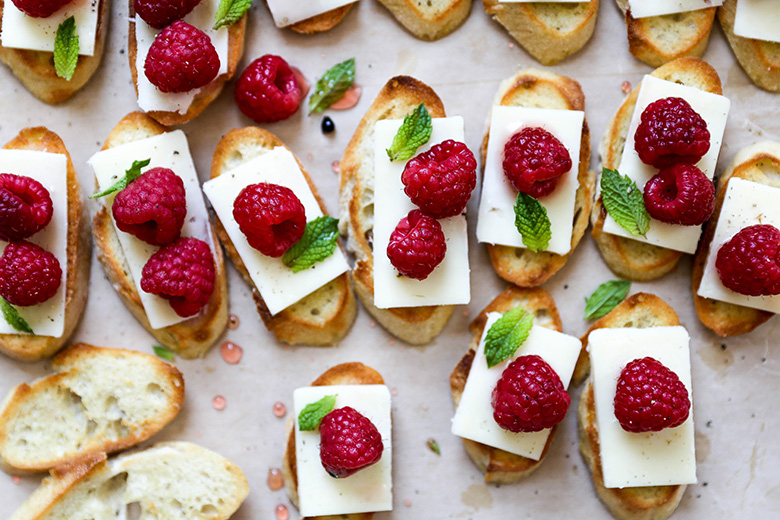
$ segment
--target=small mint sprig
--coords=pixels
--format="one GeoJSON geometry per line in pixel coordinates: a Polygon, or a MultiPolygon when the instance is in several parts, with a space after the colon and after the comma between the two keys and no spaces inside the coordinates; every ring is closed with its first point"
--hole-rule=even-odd
{"type": "Polygon", "coordinates": [[[141,175],[141,169],[149,165],[152,159],[146,159],[141,161],[134,161],[131,167],[125,172],[125,176],[120,179],[111,186],[105,190],[89,196],[89,198],[99,198],[122,190],[127,187],[130,183],[141,175]]]}
{"type": "Polygon", "coordinates": [[[309,101],[309,114],[321,112],[328,108],[334,103],[344,97],[348,89],[353,85],[355,77],[355,58],[351,58],[334,66],[325,73],[317,82],[315,86],[314,91],[309,101]]]}
{"type": "Polygon", "coordinates": [[[517,350],[527,339],[533,325],[533,315],[521,307],[516,307],[505,313],[491,326],[485,338],[485,353],[488,369],[513,356],[517,350]]]}
{"type": "Polygon", "coordinates": [[[253,0],[220,0],[218,8],[215,14],[215,23],[212,29],[217,30],[224,26],[229,26],[241,19],[241,18],[251,6],[253,0]]]}
{"type": "Polygon", "coordinates": [[[316,402],[306,405],[300,413],[298,417],[299,431],[312,431],[318,428],[323,418],[334,409],[337,395],[328,395],[316,402]]]}
{"type": "Polygon", "coordinates": [[[650,226],[650,217],[645,207],[643,195],[634,181],[627,176],[620,175],[618,171],[603,167],[601,181],[602,201],[608,213],[616,222],[633,236],[641,236],[646,234],[650,226]]]}
{"type": "Polygon", "coordinates": [[[159,345],[154,345],[153,350],[156,356],[159,358],[169,362],[175,362],[175,356],[170,350],[163,346],[159,345]]]}
{"type": "Polygon", "coordinates": [[[307,223],[303,234],[300,240],[284,253],[282,260],[285,266],[291,268],[294,273],[310,268],[314,264],[324,260],[333,254],[337,246],[338,230],[338,219],[328,216],[321,216],[307,223]]]}
{"type": "Polygon", "coordinates": [[[17,331],[30,334],[35,334],[33,330],[23,317],[18,312],[13,306],[0,296],[0,309],[6,322],[17,331]]]}
{"type": "Polygon", "coordinates": [[[548,248],[551,237],[551,222],[549,218],[545,207],[536,199],[522,192],[518,192],[516,203],[514,207],[515,217],[515,225],[522,237],[523,243],[530,251],[535,252],[545,251],[548,248]]]}
{"type": "Polygon", "coordinates": [[[55,36],[54,53],[53,59],[57,76],[70,81],[75,73],[77,65],[79,53],[79,38],[76,32],[75,16],[71,16],[59,25],[55,36]]]}
{"type": "Polygon", "coordinates": [[[429,141],[432,133],[432,118],[423,103],[420,103],[411,114],[405,116],[403,123],[394,137],[393,141],[390,148],[386,150],[390,161],[405,161],[413,157],[417,149],[429,141]]]}
{"type": "Polygon", "coordinates": [[[602,284],[594,291],[592,295],[586,298],[585,317],[586,320],[598,319],[607,314],[623,301],[630,290],[631,282],[623,280],[612,280],[602,284]]]}

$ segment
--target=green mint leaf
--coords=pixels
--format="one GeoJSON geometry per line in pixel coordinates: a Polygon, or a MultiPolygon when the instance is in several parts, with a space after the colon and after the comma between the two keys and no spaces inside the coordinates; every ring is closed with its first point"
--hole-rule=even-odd
{"type": "Polygon", "coordinates": [[[154,345],[153,348],[155,355],[161,359],[171,362],[175,361],[175,356],[171,351],[164,347],[160,345],[154,345]]]}
{"type": "Polygon", "coordinates": [[[640,236],[646,234],[650,225],[650,218],[645,207],[642,191],[637,186],[628,176],[622,176],[615,170],[603,168],[601,179],[602,201],[608,213],[616,222],[633,236],[640,236]]]}
{"type": "Polygon", "coordinates": [[[513,356],[517,350],[527,339],[533,324],[533,316],[521,307],[517,307],[507,312],[492,325],[485,338],[485,354],[488,366],[490,368],[513,356]]]}
{"type": "Polygon", "coordinates": [[[218,8],[215,14],[215,23],[212,29],[216,30],[224,26],[229,26],[241,19],[241,18],[251,6],[252,0],[220,0],[218,8]]]}
{"type": "Polygon", "coordinates": [[[7,323],[13,327],[17,331],[30,334],[34,334],[34,332],[28,323],[22,318],[14,307],[0,296],[0,309],[7,323]]]}
{"type": "Polygon", "coordinates": [[[78,60],[79,52],[79,38],[76,32],[75,16],[72,16],[62,22],[58,27],[55,38],[54,53],[54,62],[56,75],[70,81],[75,72],[78,60]]]}
{"type": "Polygon", "coordinates": [[[338,230],[338,219],[328,216],[322,216],[308,222],[300,240],[284,253],[282,259],[283,263],[295,273],[309,268],[316,263],[322,261],[332,255],[337,246],[338,230]]]}
{"type": "Polygon", "coordinates": [[[429,438],[426,442],[428,448],[433,452],[438,455],[441,455],[441,452],[440,447],[437,441],[433,438],[429,438]]]}
{"type": "Polygon", "coordinates": [[[400,160],[405,161],[413,157],[417,149],[429,141],[432,131],[432,120],[430,114],[422,102],[413,112],[405,117],[403,123],[394,137],[391,147],[386,150],[391,161],[396,161],[400,160]]]}
{"type": "Polygon", "coordinates": [[[619,280],[612,280],[602,284],[596,289],[592,295],[586,298],[585,319],[589,320],[601,318],[612,310],[624,300],[628,293],[631,285],[631,281],[619,280]]]}
{"type": "Polygon", "coordinates": [[[315,86],[314,91],[309,101],[309,106],[310,114],[323,111],[342,98],[346,92],[353,84],[355,76],[355,57],[334,66],[325,73],[317,82],[315,86]]]}
{"type": "Polygon", "coordinates": [[[141,161],[134,161],[131,167],[126,172],[125,176],[120,179],[107,189],[98,193],[89,196],[89,198],[98,198],[120,191],[129,185],[130,183],[141,175],[141,169],[149,165],[151,161],[149,158],[141,161]]]}
{"type": "Polygon", "coordinates": [[[530,250],[534,252],[538,252],[546,250],[549,244],[551,237],[551,222],[547,214],[546,208],[536,199],[522,192],[518,192],[516,203],[514,207],[515,217],[515,225],[522,236],[523,244],[530,250]]]}
{"type": "Polygon", "coordinates": [[[329,395],[316,402],[306,405],[300,413],[298,417],[300,431],[311,431],[318,428],[323,418],[334,409],[337,395],[329,395]]]}

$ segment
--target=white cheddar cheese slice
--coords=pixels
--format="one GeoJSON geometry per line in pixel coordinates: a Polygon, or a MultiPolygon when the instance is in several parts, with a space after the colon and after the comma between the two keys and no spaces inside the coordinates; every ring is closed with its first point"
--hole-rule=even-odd
{"type": "Polygon", "coordinates": [[[69,3],[47,18],[36,18],[26,15],[17,8],[11,0],[6,0],[4,4],[2,19],[2,31],[0,38],[3,47],[53,52],[56,33],[60,24],[73,15],[75,20],[76,33],[79,38],[79,54],[90,56],[94,54],[97,33],[99,0],[73,0],[69,3]]]}
{"type": "MultiPolygon", "coordinates": [[[[207,243],[214,253],[216,248],[212,238],[209,218],[201,192],[196,170],[190,154],[186,136],[180,129],[145,139],[131,142],[101,151],[92,156],[88,161],[94,171],[100,191],[108,188],[125,175],[125,171],[137,160],[151,159],[150,164],[143,171],[158,167],[169,168],[183,180],[186,193],[187,212],[180,236],[197,238],[207,243]]],[[[123,252],[151,327],[156,330],[189,319],[178,315],[164,298],[143,291],[140,286],[142,271],[149,258],[161,248],[146,243],[132,235],[119,230],[114,223],[123,252]]],[[[101,199],[110,212],[116,192],[101,199]]]]}
{"type": "Polygon", "coordinates": [[[687,389],[692,404],[689,335],[683,326],[670,327],[598,329],[589,334],[589,347],[591,366],[591,380],[593,387],[604,485],[608,488],[691,484],[697,482],[694,437],[693,407],[688,418],[682,425],[657,432],[634,433],[623,430],[614,413],[614,401],[617,383],[622,370],[629,362],[646,357],[652,357],[674,372],[687,389]]]}
{"type": "Polygon", "coordinates": [[[348,270],[348,264],[339,246],[333,254],[308,269],[295,273],[283,264],[282,259],[266,256],[251,246],[233,216],[233,205],[240,192],[248,185],[264,182],[284,186],[292,190],[304,206],[307,221],[311,221],[323,214],[293,154],[283,147],[276,147],[243,164],[237,168],[204,183],[203,190],[223,225],[272,315],[276,314],[323,286],[348,270]]]}
{"type": "Polygon", "coordinates": [[[578,111],[499,106],[493,106],[488,145],[484,168],[484,176],[478,218],[477,233],[478,242],[524,248],[522,237],[515,225],[514,207],[516,202],[517,191],[508,180],[503,170],[504,148],[511,137],[523,128],[540,127],[554,135],[569,152],[573,167],[561,177],[554,191],[538,200],[546,208],[551,224],[551,238],[547,251],[563,255],[570,252],[578,177],[582,126],[584,121],[584,112],[578,111]]]}
{"type": "MultiPolygon", "coordinates": [[[[401,178],[406,162],[402,161],[391,162],[386,153],[403,120],[381,120],[376,123],[374,131],[374,291],[375,305],[379,308],[412,307],[431,305],[467,304],[470,300],[467,226],[465,214],[439,220],[445,236],[447,249],[444,259],[425,280],[417,280],[398,275],[386,254],[390,236],[401,219],[414,209],[418,209],[404,192],[404,187],[401,178]]],[[[464,142],[464,124],[462,116],[443,118],[434,118],[432,134],[429,142],[418,149],[417,154],[427,151],[433,146],[449,139],[464,142]]]]}
{"type": "MultiPolygon", "coordinates": [[[[67,159],[65,155],[45,152],[24,150],[2,150],[0,152],[0,173],[8,173],[33,178],[42,184],[49,192],[52,202],[53,215],[50,223],[43,229],[26,240],[41,247],[55,256],[59,262],[62,272],[62,279],[59,289],[52,298],[40,304],[26,307],[15,306],[21,317],[25,319],[37,336],[61,337],[64,331],[67,271],[68,202],[67,197],[67,159]]],[[[0,319],[0,334],[20,334],[6,320],[0,319]]],[[[8,243],[0,239],[0,254],[8,243]]]]}
{"type": "Polygon", "coordinates": [[[628,0],[631,15],[636,19],[698,10],[722,5],[723,0],[628,0]]]}
{"type": "Polygon", "coordinates": [[[392,510],[392,448],[391,425],[391,397],[388,388],[383,385],[338,385],[306,387],[295,390],[293,397],[298,484],[299,510],[303,518],[392,510]],[[332,478],[322,466],[320,458],[320,436],[319,429],[312,431],[300,431],[297,418],[305,406],[318,401],[328,395],[336,395],[336,409],[349,406],[368,418],[375,426],[382,437],[383,452],[379,461],[345,478],[332,478]]]}
{"type": "Polygon", "coordinates": [[[460,403],[452,420],[452,433],[458,436],[488,445],[515,454],[535,460],[540,459],[552,429],[529,433],[515,433],[503,429],[494,421],[491,400],[492,392],[506,367],[518,357],[529,355],[537,355],[543,358],[559,376],[564,387],[568,387],[581,347],[580,341],[576,338],[545,327],[534,325],[527,339],[519,348],[513,357],[502,362],[489,369],[484,352],[486,332],[501,317],[500,313],[490,312],[487,316],[485,328],[470,370],[460,403]]]}
{"type": "Polygon", "coordinates": [[[780,6],[776,0],[739,0],[736,7],[734,27],[734,34],[747,38],[756,39],[774,42],[780,42],[780,6]]]}
{"type": "Polygon", "coordinates": [[[277,27],[285,27],[321,14],[358,1],[359,0],[266,0],[275,23],[277,27]]]}
{"type": "MultiPolygon", "coordinates": [[[[634,137],[640,122],[642,112],[654,101],[668,97],[679,97],[685,99],[690,105],[705,121],[710,135],[710,147],[708,151],[696,165],[711,180],[715,172],[730,106],[729,98],[647,75],[643,78],[636,106],[629,128],[626,143],[618,170],[621,175],[627,175],[636,182],[639,189],[643,191],[645,184],[660,170],[641,161],[634,147],[634,137]]],[[[645,236],[633,236],[616,222],[611,216],[607,215],[603,228],[605,232],[685,253],[694,254],[701,231],[701,226],[686,226],[667,224],[651,218],[649,230],[645,236]]]]}

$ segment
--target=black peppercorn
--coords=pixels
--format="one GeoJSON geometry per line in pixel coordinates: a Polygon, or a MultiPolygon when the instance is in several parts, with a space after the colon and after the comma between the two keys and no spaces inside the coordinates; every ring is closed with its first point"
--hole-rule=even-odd
{"type": "Polygon", "coordinates": [[[335,124],[329,116],[325,116],[322,121],[321,126],[322,133],[329,134],[335,131],[335,124]]]}

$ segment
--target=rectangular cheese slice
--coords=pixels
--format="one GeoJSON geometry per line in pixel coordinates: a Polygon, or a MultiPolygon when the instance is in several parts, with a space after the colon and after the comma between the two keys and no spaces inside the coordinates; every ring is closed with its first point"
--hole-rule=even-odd
{"type": "MultiPolygon", "coordinates": [[[[381,120],[376,123],[374,131],[374,265],[374,303],[379,308],[410,307],[434,305],[467,304],[470,300],[470,294],[467,231],[466,216],[462,215],[439,220],[446,239],[447,251],[444,259],[424,281],[400,276],[388,259],[386,252],[390,236],[400,220],[412,210],[417,208],[403,190],[404,186],[401,180],[406,161],[390,161],[386,152],[401,125],[403,120],[381,120]]],[[[429,142],[418,149],[417,154],[427,151],[433,146],[451,138],[464,143],[464,123],[462,117],[433,118],[433,130],[429,142]]]]}
{"type": "MultiPolygon", "coordinates": [[[[636,182],[639,189],[643,191],[645,184],[660,170],[641,161],[634,147],[634,136],[639,125],[642,112],[654,101],[668,97],[680,97],[686,100],[697,113],[705,120],[710,136],[710,148],[697,165],[708,178],[712,179],[715,171],[730,107],[729,98],[647,75],[643,78],[636,106],[629,128],[625,147],[618,170],[621,175],[627,175],[636,182]]],[[[690,254],[695,252],[701,230],[701,226],[684,226],[668,224],[651,219],[650,228],[645,236],[634,236],[619,225],[608,215],[603,226],[604,232],[690,254]]]]}
{"type": "Polygon", "coordinates": [[[299,511],[304,518],[392,510],[392,447],[391,424],[391,399],[389,389],[383,385],[340,385],[306,387],[295,390],[293,398],[294,404],[295,444],[298,482],[299,511]],[[374,424],[381,435],[384,449],[379,461],[346,478],[332,478],[323,467],[320,458],[320,434],[318,429],[313,431],[300,431],[297,418],[305,406],[318,401],[328,395],[336,395],[336,408],[351,407],[366,417],[374,424]]]}
{"type": "Polygon", "coordinates": [[[516,227],[514,208],[518,192],[507,179],[503,169],[504,146],[514,134],[526,127],[541,127],[555,136],[569,152],[572,162],[572,168],[560,178],[554,192],[538,200],[546,209],[551,225],[551,238],[547,251],[563,255],[570,251],[578,177],[582,126],[584,121],[584,112],[578,111],[499,106],[493,106],[488,145],[485,161],[482,190],[478,217],[477,236],[479,242],[524,248],[522,237],[516,227]]]}
{"type": "MultiPolygon", "coordinates": [[[[54,296],[41,304],[27,307],[15,306],[21,317],[25,319],[37,336],[61,337],[64,331],[66,298],[68,227],[67,172],[67,157],[63,154],[48,153],[38,151],[1,149],[0,154],[0,172],[29,177],[38,181],[48,190],[52,201],[52,219],[46,227],[26,240],[38,245],[55,256],[59,262],[62,272],[61,284],[54,296]]],[[[0,334],[20,334],[5,320],[0,318],[0,334]]],[[[0,254],[8,243],[0,240],[0,254]]]]}
{"type": "Polygon", "coordinates": [[[267,3],[277,27],[285,27],[318,15],[358,1],[356,0],[267,0],[267,3]]]}
{"type": "Polygon", "coordinates": [[[693,411],[692,407],[688,418],[682,425],[657,432],[635,433],[624,431],[614,414],[614,400],[617,382],[623,368],[631,361],[649,356],[657,360],[674,372],[687,389],[692,403],[689,336],[684,327],[670,327],[598,329],[589,334],[589,347],[591,366],[591,381],[593,386],[602,468],[605,488],[614,488],[687,484],[696,483],[696,468],[693,411]]]}
{"type": "MultiPolygon", "coordinates": [[[[180,129],[145,139],[131,142],[101,151],[92,156],[88,161],[94,171],[100,191],[106,189],[123,177],[135,160],[151,159],[150,164],[143,171],[157,167],[169,168],[183,180],[186,193],[187,212],[181,233],[181,237],[193,237],[205,241],[215,253],[208,213],[206,209],[196,171],[190,154],[186,136],[180,129]]],[[[177,315],[166,299],[145,292],[140,288],[141,274],[144,266],[148,260],[160,248],[144,242],[132,235],[121,231],[115,227],[126,260],[130,270],[129,274],[133,279],[151,327],[157,329],[178,323],[188,319],[177,315]]],[[[116,192],[101,199],[110,211],[116,192]]]]}
{"type": "Polygon", "coordinates": [[[288,307],[347,271],[349,267],[342,251],[338,246],[333,254],[310,268],[296,273],[284,265],[281,258],[275,258],[264,255],[250,245],[233,216],[233,204],[240,192],[248,185],[264,182],[288,187],[295,193],[305,208],[306,220],[310,222],[323,214],[293,154],[284,147],[276,147],[243,164],[237,168],[204,183],[203,190],[233,243],[250,275],[272,315],[288,307]]]}
{"type": "Polygon", "coordinates": [[[736,7],[736,11],[734,27],[734,32],[737,36],[774,42],[780,42],[780,6],[776,0],[739,0],[736,7]]]}
{"type": "Polygon", "coordinates": [[[634,18],[641,18],[678,13],[703,9],[722,5],[723,0],[628,0],[631,14],[634,18]]]}
{"type": "Polygon", "coordinates": [[[53,52],[56,33],[60,24],[67,19],[74,15],[75,21],[76,33],[79,38],[79,54],[90,56],[94,55],[98,22],[99,0],[73,0],[69,3],[47,18],[36,18],[26,15],[17,8],[11,0],[6,0],[4,4],[2,16],[2,32],[0,36],[0,41],[4,47],[53,52]]]}
{"type": "Polygon", "coordinates": [[[452,434],[535,460],[540,459],[552,429],[529,433],[514,433],[503,429],[494,421],[491,400],[492,392],[506,367],[516,358],[528,355],[537,355],[543,358],[559,376],[564,387],[568,386],[582,346],[578,339],[545,327],[534,325],[527,339],[518,349],[514,356],[489,369],[484,352],[486,335],[491,326],[501,317],[501,313],[492,312],[487,314],[487,322],[469,373],[460,403],[452,420],[452,434]]]}

